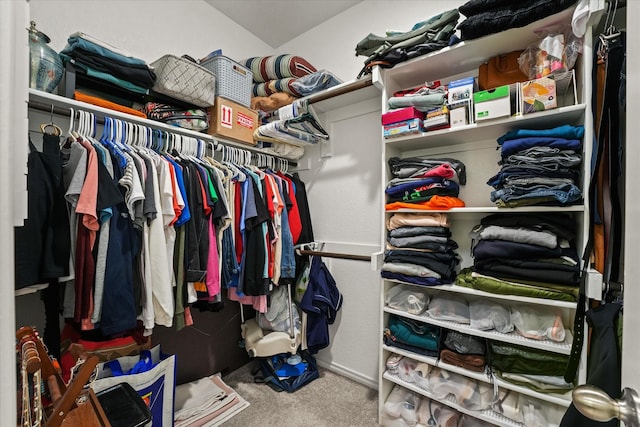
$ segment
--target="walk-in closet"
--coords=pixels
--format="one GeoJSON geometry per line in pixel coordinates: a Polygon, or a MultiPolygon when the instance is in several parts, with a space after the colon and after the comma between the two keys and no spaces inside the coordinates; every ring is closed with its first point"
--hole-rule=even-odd
{"type": "Polygon", "coordinates": [[[504,0],[233,1],[229,0],[150,1],[1,0],[1,41],[0,96],[1,185],[6,202],[0,208],[1,267],[8,282],[0,298],[2,361],[14,367],[4,375],[1,408],[22,426],[76,426],[110,424],[116,417],[108,399],[129,396],[125,426],[255,425],[583,427],[593,425],[633,425],[634,391],[640,391],[634,331],[640,320],[633,307],[638,235],[635,164],[640,154],[632,142],[640,127],[627,112],[638,109],[637,50],[638,31],[627,24],[640,18],[640,5],[630,0],[528,0],[516,5],[504,0]],[[46,71],[34,72],[34,55],[49,59],[49,49],[60,64],[38,63],[46,71]],[[348,392],[331,401],[332,385],[348,392]]]}

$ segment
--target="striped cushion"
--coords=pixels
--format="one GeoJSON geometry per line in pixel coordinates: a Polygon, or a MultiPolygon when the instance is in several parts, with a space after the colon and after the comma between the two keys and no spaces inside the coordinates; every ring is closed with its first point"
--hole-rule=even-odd
{"type": "Polygon", "coordinates": [[[268,96],[274,93],[279,92],[283,92],[288,93],[296,97],[301,97],[301,95],[295,88],[292,84],[297,78],[289,77],[287,78],[278,79],[274,80],[270,80],[266,82],[254,83],[252,89],[252,96],[268,96]]]}
{"type": "Polygon", "coordinates": [[[315,67],[301,57],[288,54],[260,57],[253,57],[240,62],[253,72],[253,78],[256,83],[291,77],[300,77],[317,71],[315,67]]]}

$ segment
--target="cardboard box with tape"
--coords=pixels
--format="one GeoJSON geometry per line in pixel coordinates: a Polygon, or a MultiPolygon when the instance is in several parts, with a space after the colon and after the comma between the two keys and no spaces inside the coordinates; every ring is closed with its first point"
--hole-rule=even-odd
{"type": "Polygon", "coordinates": [[[209,135],[222,137],[252,145],[256,144],[253,138],[254,131],[259,125],[257,111],[248,108],[227,99],[220,97],[216,97],[214,106],[207,109],[210,123],[207,132],[209,135]]]}

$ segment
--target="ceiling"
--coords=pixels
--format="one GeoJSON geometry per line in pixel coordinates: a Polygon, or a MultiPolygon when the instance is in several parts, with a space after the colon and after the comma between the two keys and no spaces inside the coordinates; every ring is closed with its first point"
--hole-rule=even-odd
{"type": "Polygon", "coordinates": [[[363,0],[204,0],[210,5],[275,49],[292,39],[358,3],[363,0]]]}

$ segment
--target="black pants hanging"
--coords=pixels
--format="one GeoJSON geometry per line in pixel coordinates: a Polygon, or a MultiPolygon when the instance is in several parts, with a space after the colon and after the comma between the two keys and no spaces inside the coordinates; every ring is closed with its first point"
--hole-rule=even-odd
{"type": "MultiPolygon", "coordinates": [[[[588,364],[587,384],[597,386],[614,398],[619,398],[621,393],[620,362],[620,355],[617,337],[616,322],[621,306],[618,302],[599,306],[586,312],[586,320],[592,329],[591,348],[588,364]]],[[[618,427],[618,420],[614,419],[607,422],[601,422],[590,420],[580,413],[572,402],[561,422],[559,427],[618,427]]]]}

